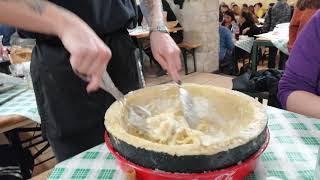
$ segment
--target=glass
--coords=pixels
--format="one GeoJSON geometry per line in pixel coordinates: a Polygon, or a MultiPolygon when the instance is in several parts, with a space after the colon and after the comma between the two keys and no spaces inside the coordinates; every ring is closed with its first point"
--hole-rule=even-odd
{"type": "Polygon", "coordinates": [[[23,77],[27,84],[29,89],[33,89],[33,87],[30,73],[30,69],[31,53],[37,42],[33,39],[26,39],[18,38],[19,37],[15,38],[11,41],[12,48],[11,46],[11,57],[12,61],[14,61],[17,63],[14,63],[9,66],[10,71],[14,77],[23,77]],[[18,54],[22,50],[28,55],[24,56],[24,53],[18,54]]]}

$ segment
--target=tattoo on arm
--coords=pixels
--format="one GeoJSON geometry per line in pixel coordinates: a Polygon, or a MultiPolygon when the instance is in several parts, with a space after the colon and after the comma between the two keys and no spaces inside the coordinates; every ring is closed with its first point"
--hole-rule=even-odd
{"type": "Polygon", "coordinates": [[[0,4],[2,1],[3,3],[12,4],[16,4],[18,3],[25,6],[31,10],[35,13],[39,14],[41,15],[45,10],[48,4],[49,3],[45,0],[0,0],[0,4]]]}
{"type": "Polygon", "coordinates": [[[149,26],[151,29],[155,29],[157,27],[162,26],[166,27],[165,26],[163,19],[162,8],[162,4],[161,0],[141,0],[140,3],[140,7],[143,14],[147,21],[149,26]]]}

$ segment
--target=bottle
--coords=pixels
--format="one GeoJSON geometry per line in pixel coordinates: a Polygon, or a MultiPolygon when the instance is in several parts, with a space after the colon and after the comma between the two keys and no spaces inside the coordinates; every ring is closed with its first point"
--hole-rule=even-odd
{"type": "Polygon", "coordinates": [[[237,23],[233,22],[232,25],[232,26],[231,30],[234,35],[235,33],[235,39],[238,40],[239,40],[240,33],[240,29],[237,23]]]}

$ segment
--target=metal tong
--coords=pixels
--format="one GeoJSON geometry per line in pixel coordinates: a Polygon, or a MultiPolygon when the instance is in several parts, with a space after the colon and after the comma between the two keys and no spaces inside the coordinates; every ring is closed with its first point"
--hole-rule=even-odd
{"type": "Polygon", "coordinates": [[[123,93],[116,87],[108,73],[109,72],[105,72],[103,75],[101,88],[112,95],[118,102],[122,104],[124,108],[128,111],[129,115],[128,119],[129,123],[138,129],[144,132],[147,128],[147,126],[144,120],[151,116],[150,112],[144,108],[140,106],[131,105],[129,106],[125,101],[125,97],[123,93]]]}
{"type": "Polygon", "coordinates": [[[187,90],[182,87],[182,83],[180,80],[177,84],[179,88],[179,96],[182,109],[182,110],[184,117],[188,124],[191,129],[195,129],[197,126],[200,120],[197,114],[198,113],[194,111],[194,103],[193,99],[190,95],[187,90]]]}

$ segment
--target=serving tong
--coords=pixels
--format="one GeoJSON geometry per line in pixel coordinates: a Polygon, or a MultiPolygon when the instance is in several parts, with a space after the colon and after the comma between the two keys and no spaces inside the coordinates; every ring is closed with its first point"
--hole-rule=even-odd
{"type": "MultiPolygon", "coordinates": [[[[147,129],[147,125],[145,120],[149,117],[151,117],[151,112],[144,108],[140,106],[134,105],[130,105],[127,103],[124,95],[115,85],[107,71],[106,70],[102,77],[102,81],[101,88],[112,95],[127,111],[131,117],[127,119],[129,123],[138,129],[142,131],[146,131],[147,129]]],[[[179,91],[179,98],[181,105],[184,117],[190,127],[190,128],[194,129],[198,125],[199,119],[196,112],[194,112],[194,104],[193,99],[185,88],[182,87],[182,83],[183,82],[179,81],[176,84],[178,85],[179,91]]],[[[83,79],[88,81],[89,79],[81,74],[76,72],[77,75],[83,79]]]]}

